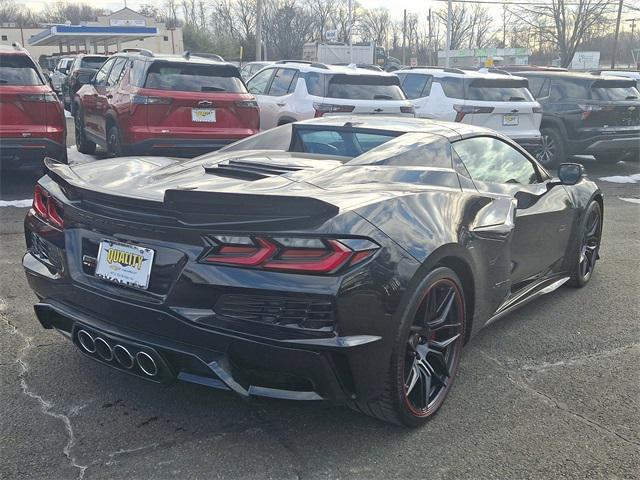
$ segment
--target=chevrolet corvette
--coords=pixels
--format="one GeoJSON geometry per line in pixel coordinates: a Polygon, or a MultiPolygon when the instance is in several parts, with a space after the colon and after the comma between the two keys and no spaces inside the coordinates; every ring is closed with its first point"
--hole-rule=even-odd
{"type": "Polygon", "coordinates": [[[565,284],[580,288],[590,281],[598,258],[603,218],[603,195],[579,164],[563,163],[553,177],[517,144],[495,132],[470,125],[392,117],[335,116],[284,125],[191,160],[156,157],[116,158],[75,166],[47,161],[47,172],[36,185],[33,204],[25,219],[27,251],[22,261],[29,284],[39,299],[34,311],[41,325],[65,335],[84,355],[120,371],[160,383],[180,380],[251,396],[340,403],[377,418],[405,426],[420,426],[441,407],[454,382],[465,343],[486,325],[530,301],[565,284]]]}

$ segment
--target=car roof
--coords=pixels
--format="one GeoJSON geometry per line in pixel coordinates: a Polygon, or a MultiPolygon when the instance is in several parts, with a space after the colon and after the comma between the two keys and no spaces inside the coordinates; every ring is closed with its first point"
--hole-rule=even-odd
{"type": "Polygon", "coordinates": [[[333,65],[318,63],[309,63],[301,62],[299,63],[294,60],[279,62],[269,65],[269,67],[277,66],[284,68],[291,66],[303,72],[314,72],[328,74],[364,75],[392,77],[394,74],[388,72],[371,70],[371,69],[360,68],[356,66],[333,65]]]}
{"type": "Polygon", "coordinates": [[[587,72],[574,72],[542,71],[522,71],[517,74],[523,77],[536,76],[541,77],[556,78],[579,79],[591,81],[602,79],[619,80],[622,78],[620,77],[605,75],[598,76],[587,72]]]}
{"type": "Polygon", "coordinates": [[[122,56],[139,59],[147,62],[160,61],[165,61],[177,63],[202,64],[207,65],[215,64],[216,65],[237,67],[232,63],[225,61],[220,61],[210,58],[200,57],[195,54],[189,55],[163,54],[147,52],[120,52],[113,55],[113,57],[122,56]]]}
{"type": "Polygon", "coordinates": [[[490,134],[495,137],[496,132],[487,128],[466,124],[434,120],[430,119],[405,117],[394,117],[379,115],[350,115],[330,116],[325,116],[294,123],[298,125],[315,125],[337,127],[343,126],[385,131],[400,132],[410,132],[429,133],[444,136],[450,140],[454,140],[470,136],[490,134]]]}
{"type": "Polygon", "coordinates": [[[2,44],[1,46],[0,44],[0,54],[7,55],[5,54],[14,55],[22,55],[31,57],[31,56],[27,50],[21,47],[15,47],[11,45],[6,45],[2,44]]]}
{"type": "Polygon", "coordinates": [[[412,67],[414,68],[396,70],[393,74],[399,74],[404,73],[408,74],[412,73],[425,74],[431,75],[437,77],[448,77],[467,78],[500,79],[504,80],[505,78],[516,79],[521,79],[519,76],[506,73],[505,74],[475,70],[464,70],[453,68],[453,69],[445,67],[440,68],[436,67],[412,67]]]}

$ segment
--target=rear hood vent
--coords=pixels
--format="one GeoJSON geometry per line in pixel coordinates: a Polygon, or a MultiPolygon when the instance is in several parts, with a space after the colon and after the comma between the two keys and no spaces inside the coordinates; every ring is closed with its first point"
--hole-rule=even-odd
{"type": "Polygon", "coordinates": [[[309,168],[304,166],[287,164],[270,163],[242,160],[229,160],[216,164],[203,167],[207,173],[225,177],[253,181],[295,172],[309,168]]]}

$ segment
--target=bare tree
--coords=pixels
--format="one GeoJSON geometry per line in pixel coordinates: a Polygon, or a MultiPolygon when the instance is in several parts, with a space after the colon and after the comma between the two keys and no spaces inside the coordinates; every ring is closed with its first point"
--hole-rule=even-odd
{"type": "MultiPolygon", "coordinates": [[[[464,3],[457,3],[453,5],[451,20],[451,32],[450,49],[454,50],[462,48],[472,29],[471,14],[471,9],[464,3]]],[[[447,24],[447,9],[441,9],[436,12],[437,16],[443,24],[447,24]]]]}
{"type": "Polygon", "coordinates": [[[313,38],[314,19],[310,11],[297,0],[276,0],[267,5],[265,13],[264,31],[269,50],[272,58],[301,58],[303,44],[313,38]]]}
{"type": "Polygon", "coordinates": [[[320,41],[324,40],[326,30],[328,30],[332,17],[336,14],[337,0],[308,0],[308,6],[314,17],[314,24],[317,34],[316,39],[320,41]]]}
{"type": "Polygon", "coordinates": [[[378,8],[374,9],[365,9],[360,15],[359,27],[360,35],[364,41],[368,41],[373,42],[377,45],[381,45],[385,44],[387,33],[390,27],[391,21],[389,11],[385,8],[378,8]]]}
{"type": "Polygon", "coordinates": [[[601,24],[608,22],[608,15],[612,12],[613,4],[608,0],[551,0],[550,4],[533,7],[523,6],[513,11],[518,19],[537,29],[552,42],[559,52],[561,66],[566,67],[570,64],[576,51],[588,35],[593,31],[599,29],[601,24]]]}

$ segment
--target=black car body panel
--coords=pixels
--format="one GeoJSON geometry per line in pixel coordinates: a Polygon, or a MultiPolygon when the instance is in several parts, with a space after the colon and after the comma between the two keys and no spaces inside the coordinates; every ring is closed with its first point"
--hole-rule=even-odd
{"type": "MultiPolygon", "coordinates": [[[[456,172],[449,141],[495,133],[463,125],[417,120],[346,117],[294,124],[337,129],[341,131],[395,132],[400,136],[355,158],[268,149],[244,151],[239,143],[226,150],[186,162],[160,157],[117,159],[75,167],[48,164],[49,173],[38,182],[64,209],[64,229],[53,228],[32,210],[24,221],[28,251],[23,261],[29,283],[40,299],[35,311],[44,328],[56,328],[77,343],[79,330],[157,358],[159,381],[176,378],[249,395],[296,399],[321,399],[340,402],[380,396],[402,310],[420,279],[435,265],[450,265],[459,271],[465,287],[470,318],[466,337],[470,337],[486,323],[566,280],[578,225],[588,202],[602,196],[595,185],[585,178],[573,186],[558,185],[539,167],[540,182],[532,185],[483,186],[456,172]],[[206,263],[206,259],[221,234],[261,238],[336,239],[356,251],[365,243],[372,253],[363,261],[323,274],[206,263]],[[94,275],[100,241],[106,240],[148,247],[155,251],[148,289],[133,288],[106,281],[94,275]],[[430,166],[420,166],[422,154],[433,155],[430,166]]],[[[91,354],[93,358],[125,371],[122,365],[91,354]]]]}

